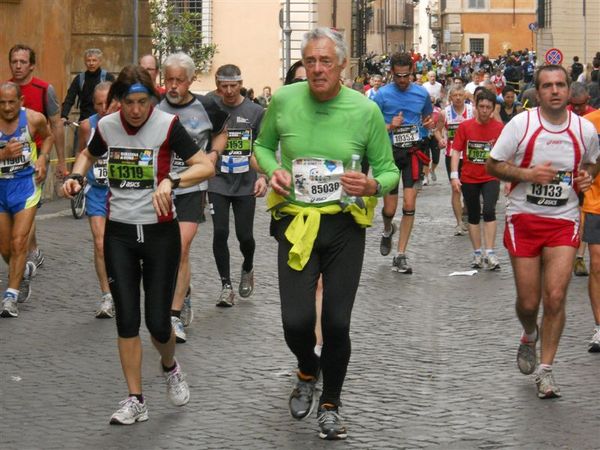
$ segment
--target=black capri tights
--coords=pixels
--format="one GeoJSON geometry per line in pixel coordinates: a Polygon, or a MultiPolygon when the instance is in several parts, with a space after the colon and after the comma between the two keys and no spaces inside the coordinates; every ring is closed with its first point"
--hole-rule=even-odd
{"type": "Polygon", "coordinates": [[[299,370],[304,374],[316,376],[320,367],[323,374],[323,389],[320,403],[340,404],[341,392],[351,352],[351,345],[349,336],[351,315],[362,268],[365,242],[365,229],[358,226],[350,214],[322,215],[319,231],[309,260],[303,270],[299,271],[290,268],[288,264],[288,255],[291,245],[284,234],[292,218],[288,217],[272,223],[272,233],[278,241],[278,268],[282,318],[285,339],[288,346],[297,358],[299,370]],[[323,347],[320,360],[314,353],[315,339],[314,330],[316,319],[315,294],[319,274],[323,274],[323,293],[322,316],[323,347]]]}
{"type": "Polygon", "coordinates": [[[223,283],[231,284],[230,273],[230,255],[228,246],[230,207],[232,207],[234,216],[236,236],[239,242],[241,252],[244,258],[242,269],[248,273],[253,267],[253,260],[255,249],[255,241],[253,237],[253,229],[256,201],[255,196],[227,196],[215,193],[209,191],[209,198],[213,223],[213,252],[219,274],[223,283]]]}
{"type": "Polygon", "coordinates": [[[463,183],[461,187],[464,200],[468,215],[468,224],[480,224],[481,210],[480,196],[483,197],[483,218],[484,222],[491,222],[496,220],[496,204],[499,197],[500,183],[497,179],[483,183],[463,183]]]}
{"type": "Polygon", "coordinates": [[[171,335],[171,325],[170,310],[173,297],[179,264],[181,248],[179,226],[177,221],[147,225],[135,225],[116,222],[108,220],[106,226],[104,242],[105,262],[111,293],[114,299],[118,334],[120,338],[130,338],[138,336],[141,321],[140,302],[140,279],[143,283],[144,293],[145,322],[152,337],[161,343],[166,343],[171,335]]]}

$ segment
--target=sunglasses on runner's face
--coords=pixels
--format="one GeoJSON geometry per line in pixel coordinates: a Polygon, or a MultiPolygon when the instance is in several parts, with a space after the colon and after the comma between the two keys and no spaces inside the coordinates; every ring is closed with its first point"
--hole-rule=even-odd
{"type": "Polygon", "coordinates": [[[410,73],[394,73],[394,76],[397,78],[406,78],[410,76],[410,73]]]}

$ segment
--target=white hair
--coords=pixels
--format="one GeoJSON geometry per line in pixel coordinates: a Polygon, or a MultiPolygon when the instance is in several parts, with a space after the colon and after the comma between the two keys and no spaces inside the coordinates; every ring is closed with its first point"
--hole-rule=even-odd
{"type": "Polygon", "coordinates": [[[177,52],[168,56],[163,64],[163,74],[166,73],[167,68],[181,68],[185,69],[188,81],[192,81],[194,77],[196,72],[196,68],[194,62],[190,56],[185,53],[181,52],[177,52]]]}
{"type": "Polygon", "coordinates": [[[91,48],[84,51],[84,58],[86,58],[90,56],[95,56],[99,58],[100,60],[103,56],[103,52],[100,49],[96,48],[91,48]]]}
{"type": "Polygon", "coordinates": [[[348,50],[345,42],[344,42],[342,34],[327,27],[318,27],[304,34],[301,46],[301,52],[303,59],[304,57],[306,47],[310,41],[326,38],[330,39],[335,44],[335,51],[338,58],[338,63],[342,64],[347,57],[348,50]]]}

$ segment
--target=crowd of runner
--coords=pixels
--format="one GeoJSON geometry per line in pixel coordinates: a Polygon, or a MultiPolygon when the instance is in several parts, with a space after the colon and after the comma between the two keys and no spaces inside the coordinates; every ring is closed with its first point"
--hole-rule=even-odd
{"type": "Polygon", "coordinates": [[[350,322],[364,257],[366,229],[373,223],[378,197],[383,197],[380,253],[390,255],[391,271],[406,275],[414,273],[406,254],[416,215],[418,191],[436,180],[442,149],[448,180],[448,209],[457,221],[447,232],[458,237],[468,233],[474,251],[467,261],[472,268],[498,271],[496,206],[503,189],[507,203],[503,242],[510,257],[516,288],[516,312],[523,329],[517,346],[517,365],[522,374],[533,374],[539,398],[560,397],[552,366],[564,325],[566,292],[572,274],[589,275],[584,260],[586,244],[590,254],[589,293],[596,326],[588,350],[600,352],[600,179],[598,173],[600,111],[594,110],[600,55],[586,68],[575,57],[572,66],[536,65],[536,56],[526,49],[491,60],[483,55],[465,54],[431,58],[402,52],[368,66],[372,74],[347,83],[341,78],[348,64],[347,49],[340,33],[319,27],[304,35],[301,59],[290,68],[283,87],[273,94],[267,85],[259,97],[243,87],[242,70],[232,63],[217,68],[214,91],[200,96],[190,90],[197,70],[192,59],[184,53],[169,54],[160,67],[154,55],[143,55],[138,64],[125,66],[116,77],[102,69],[102,51],[90,48],[83,55],[87,70],[74,77],[61,108],[52,85],[34,77],[36,51],[25,45],[16,45],[8,52],[12,78],[0,84],[0,251],[9,268],[8,286],[3,295],[0,317],[18,318],[18,304],[32,296],[31,281],[45,260],[35,238],[35,218],[53,144],[57,154],[56,174],[64,178],[63,193],[70,198],[83,189],[94,246],[94,264],[100,289],[96,318],[116,318],[119,355],[128,392],[109,422],[126,425],[149,419],[142,383],[141,304],[153,344],[159,353],[169,400],[178,407],[188,403],[191,392],[176,354],[176,343],[184,343],[193,317],[190,249],[208,206],[213,222],[213,253],[222,289],[215,306],[230,307],[253,294],[255,281],[253,227],[257,197],[265,197],[272,218],[270,232],[278,243],[277,261],[284,339],[297,360],[297,379],[289,399],[290,414],[302,420],[316,410],[321,439],[344,439],[348,433],[340,412],[342,389],[351,355],[350,322]],[[76,161],[69,173],[66,168],[63,129],[75,104],[79,109],[76,161]],[[228,243],[230,209],[244,264],[232,276],[228,243]],[[402,199],[400,222],[395,223],[400,191],[402,199]],[[161,69],[164,86],[155,84],[161,69]]]}

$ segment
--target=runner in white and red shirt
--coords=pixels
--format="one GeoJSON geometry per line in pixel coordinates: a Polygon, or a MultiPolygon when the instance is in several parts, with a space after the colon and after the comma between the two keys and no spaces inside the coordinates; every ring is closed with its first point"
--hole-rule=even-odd
{"type": "MultiPolygon", "coordinates": [[[[436,124],[435,136],[438,141],[440,149],[445,148],[445,163],[449,180],[450,178],[450,167],[452,143],[456,130],[461,122],[470,119],[474,117],[473,109],[471,104],[465,102],[465,92],[462,86],[453,85],[449,91],[449,96],[450,104],[443,109],[436,124]]],[[[454,234],[456,236],[464,235],[466,230],[462,221],[463,208],[461,200],[461,194],[452,190],[451,203],[456,222],[454,234]]],[[[462,154],[459,162],[458,169],[459,175],[462,167],[462,154]]]]}
{"type": "Polygon", "coordinates": [[[484,268],[484,258],[490,270],[495,270],[500,268],[499,260],[494,250],[497,226],[496,219],[496,205],[499,195],[500,183],[498,179],[487,173],[485,164],[490,152],[502,130],[503,124],[493,118],[496,96],[488,90],[483,89],[475,95],[476,118],[464,121],[458,127],[452,146],[451,169],[450,177],[453,191],[460,194],[461,190],[467,208],[469,227],[469,235],[473,248],[473,259],[470,267],[477,268],[484,268]],[[482,249],[482,234],[480,224],[482,214],[484,219],[483,230],[485,245],[485,259],[482,249]],[[458,170],[461,155],[463,159],[462,171],[459,176],[458,170]],[[483,212],[481,206],[481,199],[483,199],[483,212]]]}
{"type": "Polygon", "coordinates": [[[535,87],[540,106],[517,116],[506,125],[487,162],[488,171],[499,178],[512,183],[507,204],[504,243],[511,257],[517,293],[516,310],[523,329],[517,356],[518,367],[523,374],[537,373],[535,379],[539,398],[561,397],[560,390],[553,377],[552,366],[565,321],[565,300],[579,238],[578,192],[587,191],[597,170],[596,162],[599,154],[597,132],[590,122],[566,110],[569,93],[569,76],[562,66],[548,65],[540,68],[535,76],[535,87]],[[541,334],[540,364],[536,371],[536,342],[541,334]],[[543,319],[538,333],[537,318],[543,296],[543,319]]]}

